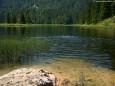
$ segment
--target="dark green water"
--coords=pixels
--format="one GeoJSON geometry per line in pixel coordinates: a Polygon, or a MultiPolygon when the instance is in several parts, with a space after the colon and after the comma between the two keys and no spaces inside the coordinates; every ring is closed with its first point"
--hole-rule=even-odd
{"type": "Polygon", "coordinates": [[[12,66],[19,65],[29,65],[48,64],[53,63],[56,59],[57,58],[68,58],[81,59],[96,65],[96,66],[108,68],[113,69],[115,69],[115,29],[110,28],[106,29],[102,28],[88,28],[68,27],[46,27],[45,25],[45,27],[17,28],[0,28],[0,68],[2,68],[7,67],[3,65],[14,65],[12,66]]]}

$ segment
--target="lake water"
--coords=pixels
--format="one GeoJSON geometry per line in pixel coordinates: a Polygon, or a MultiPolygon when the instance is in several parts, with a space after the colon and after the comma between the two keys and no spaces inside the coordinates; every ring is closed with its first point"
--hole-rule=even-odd
{"type": "Polygon", "coordinates": [[[70,58],[83,60],[87,62],[91,63],[97,66],[106,68],[115,69],[115,29],[110,28],[106,29],[102,28],[85,28],[61,26],[52,27],[40,26],[41,27],[37,27],[23,28],[24,27],[18,28],[11,27],[7,28],[0,28],[0,68],[2,69],[6,67],[14,66],[19,65],[33,65],[46,64],[50,64],[54,62],[59,58],[70,58]]]}

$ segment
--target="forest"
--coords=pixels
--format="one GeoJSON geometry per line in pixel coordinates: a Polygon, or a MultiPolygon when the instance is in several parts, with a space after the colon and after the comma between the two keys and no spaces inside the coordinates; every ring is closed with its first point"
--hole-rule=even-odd
{"type": "Polygon", "coordinates": [[[0,8],[0,23],[11,23],[28,24],[95,24],[106,19],[115,15],[115,3],[113,2],[106,3],[108,2],[101,3],[97,2],[94,0],[70,0],[72,1],[68,0],[15,0],[0,0],[1,3],[0,8]]]}

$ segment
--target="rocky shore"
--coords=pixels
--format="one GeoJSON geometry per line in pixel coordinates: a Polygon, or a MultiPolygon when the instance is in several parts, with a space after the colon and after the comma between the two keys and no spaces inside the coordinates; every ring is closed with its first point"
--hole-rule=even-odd
{"type": "Polygon", "coordinates": [[[62,59],[54,63],[45,65],[44,64],[42,65],[29,66],[29,67],[17,69],[15,69],[17,70],[11,69],[15,71],[9,72],[12,70],[8,71],[4,71],[4,73],[0,74],[3,76],[0,76],[0,86],[115,86],[115,72],[112,70],[100,67],[96,67],[96,66],[89,63],[85,62],[81,60],[69,59],[62,59]],[[6,75],[3,75],[4,74],[6,75]]]}
{"type": "Polygon", "coordinates": [[[42,70],[38,70],[25,68],[20,68],[22,69],[18,69],[11,72],[0,77],[0,86],[56,86],[56,76],[52,73],[42,70]]]}

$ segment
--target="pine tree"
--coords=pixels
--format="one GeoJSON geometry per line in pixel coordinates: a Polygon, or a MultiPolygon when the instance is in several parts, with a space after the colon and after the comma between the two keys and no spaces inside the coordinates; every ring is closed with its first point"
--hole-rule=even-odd
{"type": "Polygon", "coordinates": [[[115,16],[115,3],[112,3],[111,6],[112,16],[115,16]]]}
{"type": "Polygon", "coordinates": [[[23,13],[21,13],[20,20],[21,23],[24,24],[26,23],[25,18],[23,13]]]}
{"type": "Polygon", "coordinates": [[[10,13],[8,11],[6,14],[6,21],[7,23],[11,23],[10,20],[10,13]]]}

